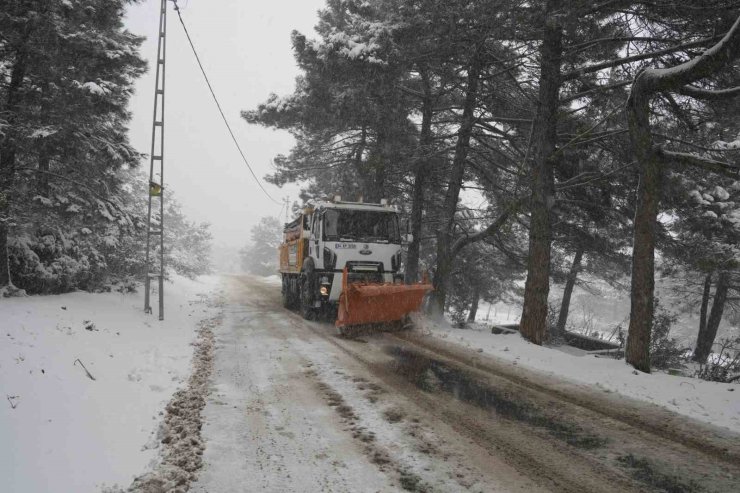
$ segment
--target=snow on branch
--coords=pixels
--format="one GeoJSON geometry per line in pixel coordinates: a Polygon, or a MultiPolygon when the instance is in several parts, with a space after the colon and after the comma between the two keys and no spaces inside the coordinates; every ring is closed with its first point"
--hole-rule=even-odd
{"type": "Polygon", "coordinates": [[[658,147],[657,152],[664,157],[667,161],[700,168],[720,174],[736,178],[740,176],[740,166],[703,157],[696,154],[690,153],[671,151],[658,147]]]}
{"type": "Polygon", "coordinates": [[[717,100],[734,97],[740,95],[740,86],[735,87],[733,88],[717,90],[710,90],[694,87],[695,86],[686,85],[679,89],[677,92],[684,95],[699,99],[717,100]]]}
{"type": "Polygon", "coordinates": [[[631,56],[627,57],[614,59],[591,65],[579,68],[570,72],[563,74],[562,80],[565,81],[576,79],[583,75],[599,71],[605,69],[637,61],[649,59],[687,49],[702,46],[718,38],[712,37],[671,47],[665,49],[631,56]]]}
{"type": "Polygon", "coordinates": [[[647,69],[638,76],[636,84],[641,82],[643,91],[650,93],[673,90],[681,86],[685,86],[709,76],[735,58],[740,54],[740,15],[731,28],[722,39],[699,56],[679,65],[669,68],[647,69]]]}

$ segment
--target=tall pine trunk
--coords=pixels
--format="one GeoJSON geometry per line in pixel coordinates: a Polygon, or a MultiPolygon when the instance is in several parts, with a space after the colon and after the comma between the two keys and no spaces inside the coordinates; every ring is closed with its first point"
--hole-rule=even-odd
{"type": "Polygon", "coordinates": [[[704,333],[700,333],[694,353],[693,357],[694,361],[701,363],[705,363],[711,351],[722,317],[727,298],[729,286],[729,274],[726,272],[721,272],[718,277],[712,306],[704,333]]]}
{"type": "Polygon", "coordinates": [[[551,338],[554,340],[562,340],[565,335],[565,331],[569,313],[569,308],[571,301],[572,294],[577,278],[579,270],[580,272],[582,258],[585,250],[579,245],[576,251],[566,282],[558,318],[554,331],[551,338]]]}
{"type": "Polygon", "coordinates": [[[559,2],[550,0],[547,5],[543,42],[541,50],[541,70],[539,88],[539,99],[532,132],[531,189],[529,246],[527,272],[522,315],[520,325],[520,331],[523,337],[536,344],[542,344],[547,331],[547,319],[552,237],[551,212],[555,197],[554,186],[554,154],[557,142],[557,124],[559,104],[560,77],[562,50],[562,29],[552,12],[556,9],[559,2]]]}
{"type": "Polygon", "coordinates": [[[367,127],[363,126],[361,130],[360,139],[354,151],[353,163],[360,180],[361,193],[366,193],[365,190],[370,189],[372,186],[371,176],[366,164],[363,161],[363,156],[367,148],[367,127]]]}
{"type": "Polygon", "coordinates": [[[371,150],[368,160],[364,164],[366,171],[365,179],[363,185],[363,200],[367,202],[378,203],[384,194],[385,184],[385,178],[386,160],[388,156],[387,149],[387,145],[388,137],[384,129],[378,129],[375,143],[371,150]]]}
{"type": "Polygon", "coordinates": [[[16,156],[15,133],[13,127],[16,120],[20,97],[19,92],[25,76],[27,60],[27,55],[25,43],[30,36],[32,29],[29,22],[24,38],[22,47],[18,52],[16,60],[11,71],[11,75],[7,90],[5,107],[0,109],[6,116],[7,125],[6,134],[0,143],[0,289],[6,286],[12,286],[12,278],[10,269],[9,248],[9,230],[11,219],[11,202],[15,179],[16,156]]]}
{"type": "Polygon", "coordinates": [[[42,196],[48,198],[50,194],[49,181],[49,176],[47,173],[50,169],[50,157],[48,152],[42,151],[39,157],[38,166],[39,173],[37,179],[37,193],[42,196]]]}
{"type": "Polygon", "coordinates": [[[10,206],[12,189],[14,180],[15,156],[15,150],[11,143],[4,143],[0,148],[0,290],[4,287],[12,285],[12,278],[10,269],[9,250],[9,227],[11,216],[10,206]]]}
{"type": "MultiPolygon", "coordinates": [[[[710,271],[705,278],[700,310],[699,331],[698,331],[696,347],[698,348],[700,341],[706,338],[706,333],[707,315],[710,296],[712,280],[712,274],[710,271]]],[[[697,352],[695,348],[692,358],[695,361],[699,361],[697,358],[697,352]]]]}
{"type": "Polygon", "coordinates": [[[479,287],[476,286],[474,289],[467,319],[468,322],[474,322],[476,318],[479,305],[479,301],[480,295],[479,287]]]}
{"type": "Polygon", "coordinates": [[[473,57],[468,72],[466,93],[461,121],[457,139],[450,177],[442,212],[442,217],[437,236],[437,259],[433,282],[434,288],[432,302],[432,309],[434,314],[441,317],[444,312],[448,282],[452,269],[453,256],[452,249],[452,244],[454,240],[454,220],[463,179],[470,140],[475,120],[475,110],[477,99],[481,62],[477,53],[473,57]]]}
{"type": "Polygon", "coordinates": [[[625,353],[626,361],[640,371],[650,372],[650,356],[649,352],[654,308],[654,253],[656,242],[657,219],[664,172],[663,163],[653,147],[649,122],[649,105],[650,95],[642,90],[641,79],[639,75],[633,86],[627,106],[631,143],[639,165],[639,183],[637,193],[637,204],[634,221],[633,258],[632,264],[630,321],[625,353]]]}
{"type": "Polygon", "coordinates": [[[425,176],[428,170],[429,153],[431,149],[432,135],[433,100],[427,75],[423,70],[421,78],[424,82],[424,97],[422,101],[422,118],[419,145],[419,149],[415,165],[414,176],[414,182],[412,194],[412,207],[410,219],[411,223],[411,232],[413,239],[408,246],[405,274],[405,282],[410,283],[416,282],[419,278],[419,259],[422,228],[422,220],[424,204],[424,196],[425,176]]]}

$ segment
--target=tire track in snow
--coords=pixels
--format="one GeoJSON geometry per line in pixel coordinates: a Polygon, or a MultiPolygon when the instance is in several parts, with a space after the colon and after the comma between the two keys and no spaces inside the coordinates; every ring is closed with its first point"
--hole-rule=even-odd
{"type": "MultiPolygon", "coordinates": [[[[210,378],[213,367],[214,347],[214,339],[213,328],[221,324],[223,320],[223,312],[215,316],[200,322],[194,347],[193,368],[186,387],[175,392],[165,409],[164,419],[158,431],[158,437],[161,443],[161,462],[150,472],[136,478],[127,491],[131,493],[154,493],[158,492],[181,493],[188,491],[191,482],[196,479],[198,470],[203,466],[202,456],[205,446],[201,437],[202,413],[209,392],[210,378]]],[[[217,300],[214,305],[223,307],[223,300],[217,300]]]]}

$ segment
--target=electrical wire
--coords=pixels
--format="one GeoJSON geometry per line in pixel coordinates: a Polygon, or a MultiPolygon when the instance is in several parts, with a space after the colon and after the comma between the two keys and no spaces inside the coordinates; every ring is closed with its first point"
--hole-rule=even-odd
{"type": "Polygon", "coordinates": [[[173,0],[174,7],[196,60],[214,101],[232,139],[244,162],[248,168],[252,176],[265,195],[276,204],[280,203],[272,197],[264,187],[259,179],[253,170],[239,144],[225,115],[203,66],[199,56],[182,17],[177,1],[173,0]]]}

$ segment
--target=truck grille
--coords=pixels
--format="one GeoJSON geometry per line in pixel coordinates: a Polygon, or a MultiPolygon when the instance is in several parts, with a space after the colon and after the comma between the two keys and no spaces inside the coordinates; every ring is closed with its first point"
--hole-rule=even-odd
{"type": "Polygon", "coordinates": [[[379,262],[347,262],[348,276],[348,283],[379,283],[383,282],[383,275],[382,277],[383,265],[379,262]]]}

